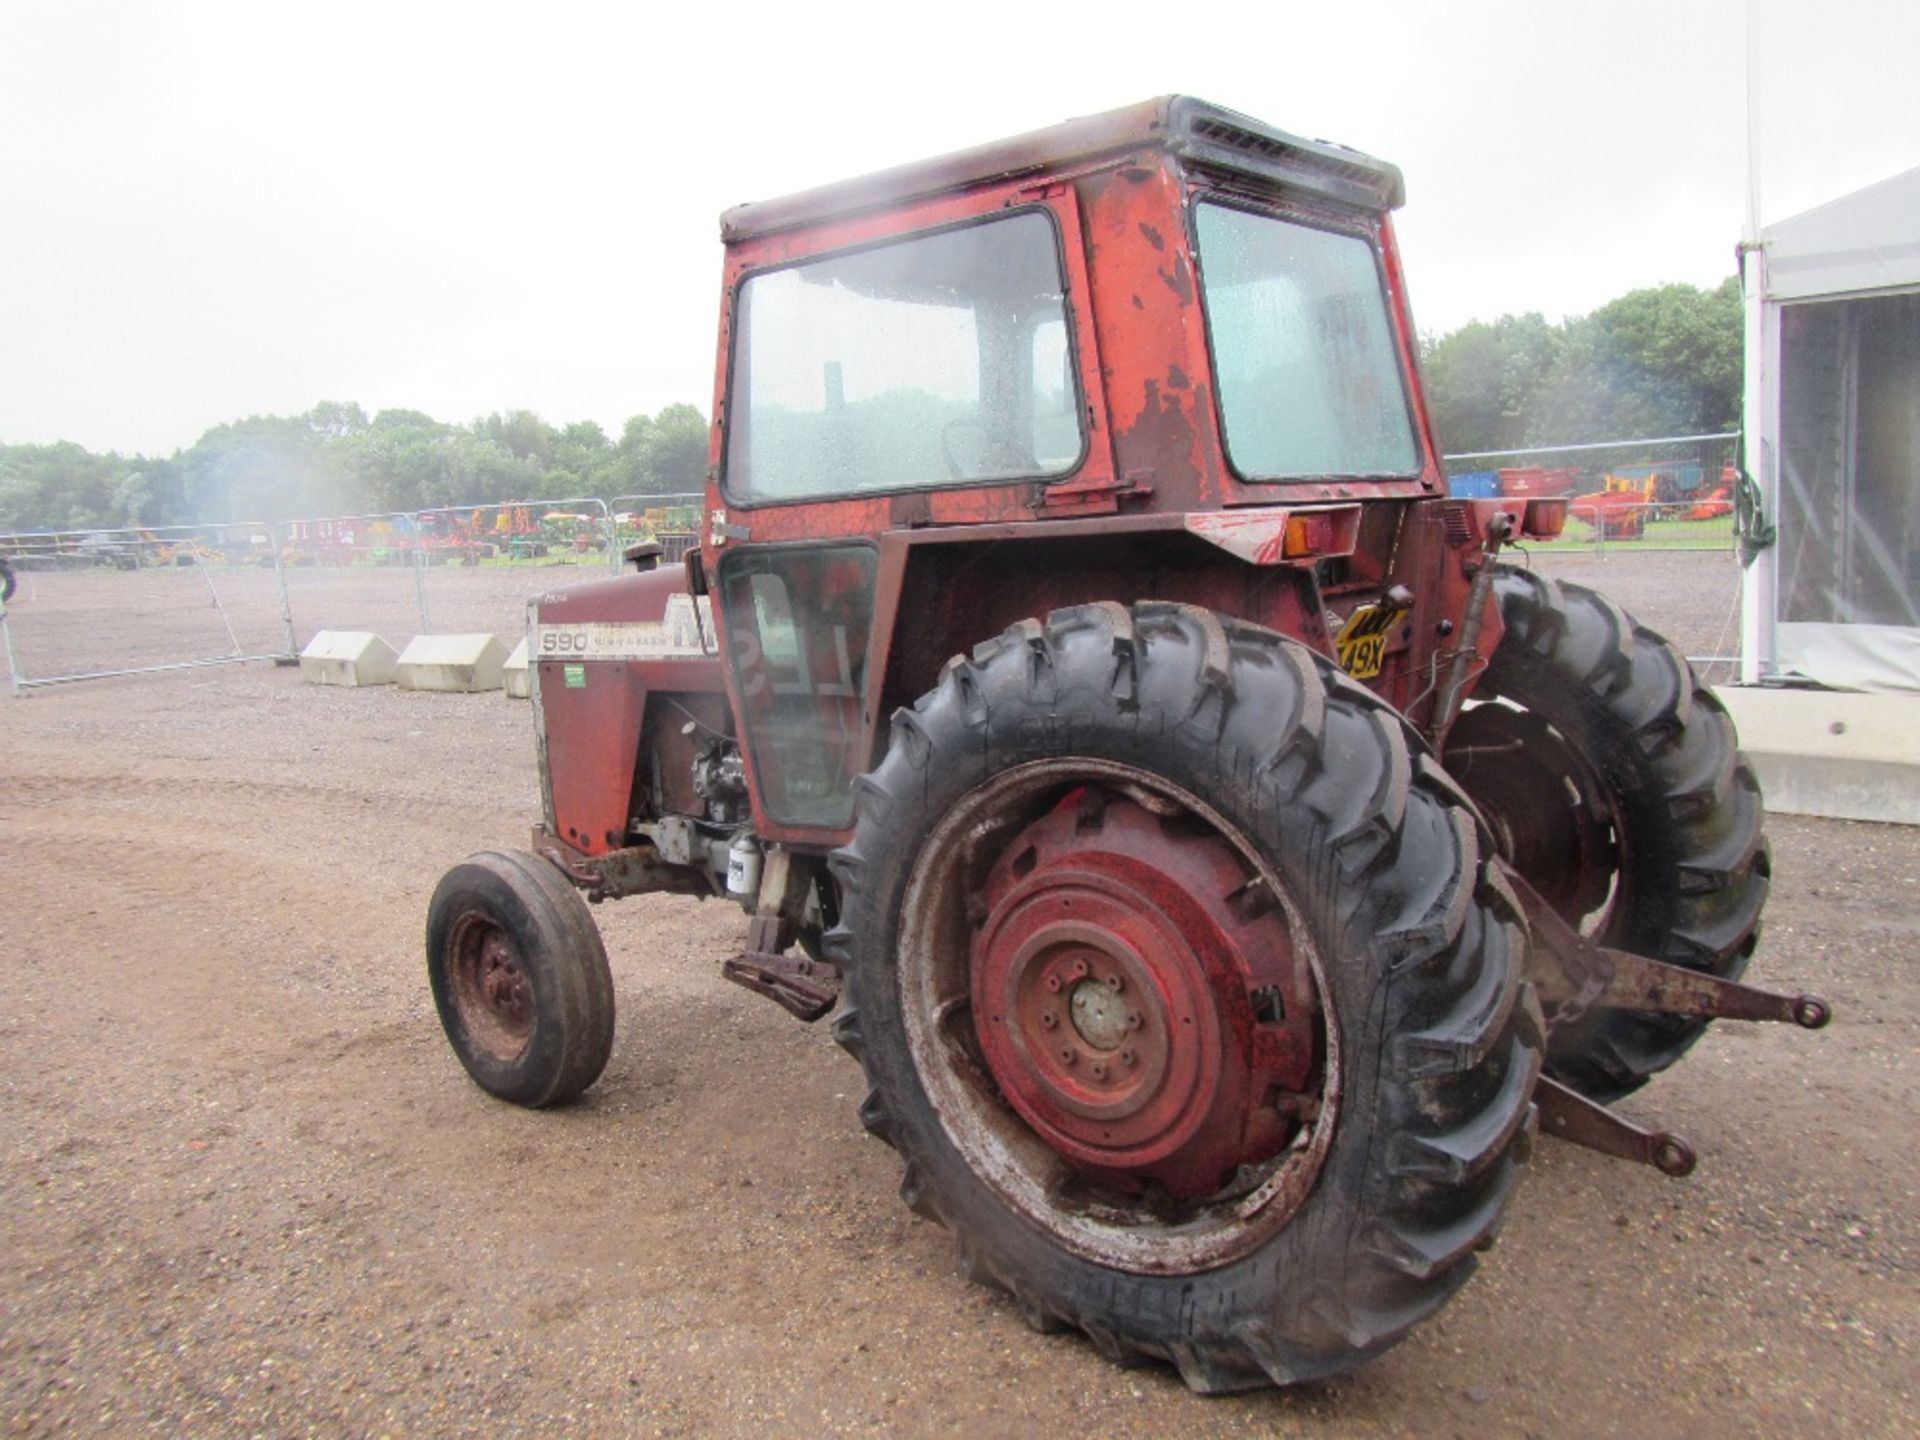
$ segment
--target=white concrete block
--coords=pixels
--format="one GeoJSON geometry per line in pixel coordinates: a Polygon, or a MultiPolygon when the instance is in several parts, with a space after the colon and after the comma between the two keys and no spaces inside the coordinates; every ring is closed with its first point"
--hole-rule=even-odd
{"type": "Polygon", "coordinates": [[[1920,697],[1764,687],[1723,687],[1716,691],[1739,727],[1741,745],[1755,769],[1769,811],[1920,825],[1920,697]]]}
{"type": "Polygon", "coordinates": [[[396,684],[405,689],[463,692],[475,692],[501,689],[507,650],[492,634],[477,633],[416,636],[397,657],[396,684]]]}
{"type": "Polygon", "coordinates": [[[528,656],[529,652],[527,639],[523,636],[505,662],[503,678],[505,692],[510,698],[531,699],[531,675],[528,656]]]}
{"type": "Polygon", "coordinates": [[[303,680],[312,683],[353,687],[390,684],[395,682],[396,655],[394,649],[378,636],[369,632],[320,631],[300,654],[299,664],[303,680]]]}

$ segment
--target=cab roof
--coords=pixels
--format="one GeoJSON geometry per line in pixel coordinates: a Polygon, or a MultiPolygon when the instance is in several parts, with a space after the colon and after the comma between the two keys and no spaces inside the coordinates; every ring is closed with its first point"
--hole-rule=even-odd
{"type": "Polygon", "coordinates": [[[1307,192],[1371,212],[1399,208],[1405,197],[1399,168],[1343,146],[1293,135],[1228,109],[1187,96],[1169,95],[996,142],[770,200],[734,206],[721,215],[721,238],[728,244],[983,184],[1042,175],[1155,147],[1194,168],[1249,177],[1271,186],[1307,192]]]}

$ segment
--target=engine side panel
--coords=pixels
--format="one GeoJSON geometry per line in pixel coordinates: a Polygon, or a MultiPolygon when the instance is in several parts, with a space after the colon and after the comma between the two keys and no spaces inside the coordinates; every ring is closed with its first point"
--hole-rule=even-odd
{"type": "Polygon", "coordinates": [[[649,695],[722,693],[725,687],[710,614],[686,589],[684,572],[677,567],[582,584],[540,595],[530,606],[530,640],[548,827],[586,855],[601,855],[625,844],[642,749],[649,695]]]}
{"type": "Polygon", "coordinates": [[[624,840],[648,693],[634,664],[543,661],[536,666],[547,738],[547,783],[555,831],[585,855],[598,855],[620,847],[624,840]]]}

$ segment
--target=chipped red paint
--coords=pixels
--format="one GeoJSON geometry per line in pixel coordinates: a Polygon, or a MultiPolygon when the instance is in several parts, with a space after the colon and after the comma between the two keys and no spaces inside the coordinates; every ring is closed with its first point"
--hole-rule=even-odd
{"type": "Polygon", "coordinates": [[[1359,505],[1302,507],[1241,512],[1191,514],[1183,517],[1186,530],[1251,564],[1263,566],[1285,563],[1288,525],[1296,517],[1316,516],[1330,529],[1325,543],[1312,549],[1310,554],[1294,558],[1317,559],[1350,555],[1358,538],[1360,511],[1359,505]]]}
{"type": "Polygon", "coordinates": [[[1176,170],[1160,157],[1143,156],[1081,179],[1076,191],[1086,216],[1089,258],[1095,272],[1090,309],[1105,345],[1106,367],[1095,377],[1112,417],[1117,468],[1122,475],[1148,477],[1155,487],[1155,502],[1173,510],[1211,509],[1218,505],[1222,476],[1214,434],[1210,391],[1193,378],[1210,375],[1204,327],[1194,293],[1187,254],[1183,185],[1176,170]]]}

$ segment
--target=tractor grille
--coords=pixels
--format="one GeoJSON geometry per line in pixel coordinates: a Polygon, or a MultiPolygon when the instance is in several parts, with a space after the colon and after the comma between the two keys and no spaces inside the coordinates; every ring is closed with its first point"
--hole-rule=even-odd
{"type": "Polygon", "coordinates": [[[1472,538],[1472,530],[1468,517],[1468,506],[1463,501],[1447,500],[1437,505],[1438,516],[1447,544],[1457,546],[1467,544],[1472,538]]]}

